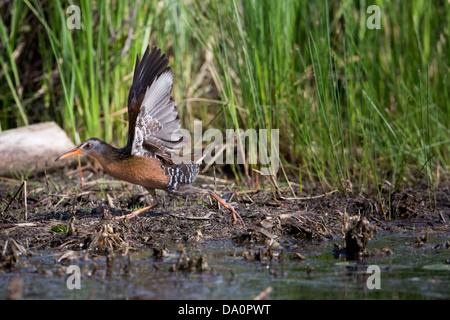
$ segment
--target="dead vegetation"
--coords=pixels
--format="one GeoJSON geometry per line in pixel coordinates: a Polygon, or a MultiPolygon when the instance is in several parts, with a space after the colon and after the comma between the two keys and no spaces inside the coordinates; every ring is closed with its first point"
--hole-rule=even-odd
{"type": "MultiPolygon", "coordinates": [[[[445,193],[438,190],[436,196],[438,207],[430,205],[426,191],[407,191],[380,195],[376,193],[358,195],[334,193],[303,195],[297,190],[291,195],[292,186],[278,187],[278,192],[273,192],[273,184],[259,189],[235,191],[212,185],[227,201],[231,200],[248,227],[233,225],[229,213],[206,198],[171,199],[160,192],[161,206],[132,220],[113,220],[112,215],[121,215],[146,204],[146,193],[141,191],[138,187],[103,178],[85,182],[82,190],[73,186],[75,181],[66,180],[56,181],[46,175],[37,183],[28,183],[27,198],[23,197],[21,183],[10,179],[2,181],[0,192],[0,269],[5,271],[12,270],[19,264],[22,256],[27,256],[38,250],[50,250],[55,253],[55,261],[60,264],[73,260],[93,261],[102,256],[109,275],[114,263],[120,262],[119,273],[126,273],[128,250],[144,248],[153,250],[155,259],[165,259],[167,252],[164,246],[176,244],[186,245],[215,240],[232,240],[234,244],[248,248],[244,251],[243,258],[263,263],[283,260],[286,254],[292,259],[301,261],[303,256],[299,252],[315,242],[336,241],[335,253],[348,259],[356,259],[365,254],[391,254],[390,248],[378,248],[379,252],[368,253],[365,249],[373,234],[379,231],[394,232],[411,232],[413,223],[416,232],[447,233],[450,209],[445,193]],[[277,194],[284,195],[282,200],[277,194]],[[27,205],[25,214],[24,200],[27,205]]],[[[169,268],[174,272],[203,272],[209,269],[206,255],[191,253],[180,247],[178,260],[169,268]]],[[[212,182],[204,179],[203,183],[212,182]]]]}

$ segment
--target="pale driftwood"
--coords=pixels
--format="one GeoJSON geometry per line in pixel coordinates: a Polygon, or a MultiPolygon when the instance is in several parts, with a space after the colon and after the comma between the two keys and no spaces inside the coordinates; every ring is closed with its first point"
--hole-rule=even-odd
{"type": "Polygon", "coordinates": [[[78,159],[74,156],[60,161],[55,162],[55,159],[60,155],[74,148],[74,145],[63,130],[55,122],[45,122],[0,132],[0,176],[11,176],[12,174],[25,175],[32,173],[36,173],[64,166],[78,159]]]}

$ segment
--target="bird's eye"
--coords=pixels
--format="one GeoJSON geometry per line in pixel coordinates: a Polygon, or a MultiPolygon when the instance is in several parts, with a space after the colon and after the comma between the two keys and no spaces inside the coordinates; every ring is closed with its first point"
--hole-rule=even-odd
{"type": "Polygon", "coordinates": [[[92,147],[93,146],[89,143],[85,145],[85,149],[91,149],[92,147]]]}

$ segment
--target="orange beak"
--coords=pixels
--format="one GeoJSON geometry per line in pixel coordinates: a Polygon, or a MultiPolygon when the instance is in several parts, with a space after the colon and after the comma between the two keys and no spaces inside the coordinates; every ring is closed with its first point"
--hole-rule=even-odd
{"type": "Polygon", "coordinates": [[[55,159],[55,161],[59,161],[58,160],[66,158],[73,155],[82,154],[82,149],[81,149],[77,147],[77,148],[74,149],[62,155],[55,159]]]}

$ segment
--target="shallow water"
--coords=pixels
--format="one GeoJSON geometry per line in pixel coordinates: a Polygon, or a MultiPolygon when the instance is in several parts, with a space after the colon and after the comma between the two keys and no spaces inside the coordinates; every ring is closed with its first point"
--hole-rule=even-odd
{"type": "MultiPolygon", "coordinates": [[[[186,247],[187,255],[207,254],[209,269],[203,272],[173,272],[168,269],[177,262],[179,256],[175,246],[160,262],[154,258],[151,250],[138,250],[130,254],[131,260],[128,274],[124,274],[118,266],[123,260],[116,258],[112,274],[108,275],[105,266],[105,259],[95,262],[97,270],[93,273],[94,263],[89,260],[83,263],[82,258],[75,263],[80,266],[82,273],[80,280],[81,289],[68,290],[66,283],[68,276],[64,274],[65,266],[55,262],[55,257],[53,253],[42,251],[28,258],[22,256],[23,265],[12,273],[0,273],[0,299],[5,299],[8,294],[8,286],[13,278],[20,278],[22,285],[22,298],[27,299],[251,299],[269,287],[273,288],[267,298],[274,299],[450,299],[450,268],[444,262],[450,258],[450,249],[440,248],[434,249],[435,244],[442,243],[449,239],[437,236],[430,236],[429,242],[418,249],[415,245],[415,237],[384,235],[370,241],[369,248],[389,247],[394,253],[390,256],[369,257],[356,262],[335,258],[332,253],[334,241],[309,246],[307,250],[299,252],[308,259],[304,260],[289,260],[290,252],[286,252],[281,264],[276,257],[271,262],[249,261],[241,256],[245,248],[237,246],[230,242],[212,242],[186,247]],[[369,289],[367,283],[370,275],[366,272],[369,265],[377,265],[380,269],[380,289],[369,289]]],[[[281,251],[274,250],[275,255],[281,251]]]]}

